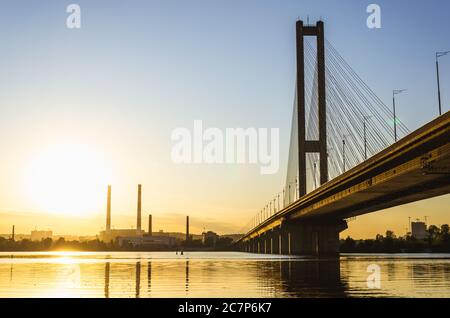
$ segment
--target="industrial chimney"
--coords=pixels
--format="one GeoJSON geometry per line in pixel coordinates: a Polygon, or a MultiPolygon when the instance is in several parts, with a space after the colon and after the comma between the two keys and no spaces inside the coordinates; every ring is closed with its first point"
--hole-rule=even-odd
{"type": "Polygon", "coordinates": [[[107,200],[107,208],[106,225],[106,231],[110,231],[111,229],[111,185],[108,185],[107,200]]]}
{"type": "Polygon", "coordinates": [[[186,219],[186,241],[189,241],[189,216],[187,216],[186,219]]]}
{"type": "Polygon", "coordinates": [[[148,227],[148,235],[151,236],[152,236],[152,216],[153,215],[149,214],[148,227]]]}
{"type": "Polygon", "coordinates": [[[138,184],[138,194],[137,211],[137,231],[140,232],[141,230],[141,184],[138,184]]]}

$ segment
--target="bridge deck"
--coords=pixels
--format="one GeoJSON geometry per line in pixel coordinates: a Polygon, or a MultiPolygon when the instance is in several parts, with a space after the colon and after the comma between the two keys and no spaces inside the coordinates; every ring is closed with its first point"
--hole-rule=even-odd
{"type": "Polygon", "coordinates": [[[241,241],[257,236],[273,228],[281,225],[283,221],[294,219],[342,219],[437,196],[450,193],[450,111],[428,123],[369,159],[316,189],[282,210],[246,234],[241,241]]]}

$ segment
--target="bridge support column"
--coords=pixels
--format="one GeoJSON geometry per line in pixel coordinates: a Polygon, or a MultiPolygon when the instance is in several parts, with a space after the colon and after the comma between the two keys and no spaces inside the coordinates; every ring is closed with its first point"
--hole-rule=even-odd
{"type": "Polygon", "coordinates": [[[264,235],[263,241],[264,243],[264,254],[267,254],[267,235],[264,235]]]}
{"type": "Polygon", "coordinates": [[[273,233],[271,233],[270,236],[270,248],[269,253],[272,254],[273,254],[273,233]]]}
{"type": "Polygon", "coordinates": [[[278,254],[280,254],[281,256],[282,252],[282,240],[281,229],[278,233],[278,254]]]}
{"type": "Polygon", "coordinates": [[[282,226],[280,230],[280,239],[279,237],[280,243],[279,242],[280,250],[280,254],[286,255],[290,255],[291,254],[290,237],[291,236],[290,233],[289,229],[285,226],[282,226]]]}
{"type": "Polygon", "coordinates": [[[310,255],[314,255],[318,256],[325,255],[339,255],[339,233],[347,228],[346,221],[339,221],[309,222],[287,222],[282,225],[282,239],[287,238],[288,242],[282,244],[283,254],[310,255]]]}
{"type": "Polygon", "coordinates": [[[279,248],[280,246],[279,242],[280,234],[278,230],[272,230],[271,235],[271,254],[280,254],[279,248]]]}

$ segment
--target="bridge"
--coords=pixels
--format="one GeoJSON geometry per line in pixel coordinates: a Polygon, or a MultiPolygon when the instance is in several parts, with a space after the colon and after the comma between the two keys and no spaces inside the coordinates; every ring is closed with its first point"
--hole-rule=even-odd
{"type": "Polygon", "coordinates": [[[258,253],[317,255],[335,255],[339,253],[339,233],[347,228],[347,219],[360,215],[450,193],[450,111],[412,132],[395,116],[395,98],[402,90],[393,91],[393,109],[391,110],[378,98],[324,37],[324,24],[321,20],[314,25],[305,25],[299,20],[296,25],[297,55],[297,80],[292,122],[291,139],[286,185],[249,223],[247,232],[236,244],[242,251],[258,253]],[[306,37],[316,37],[316,44],[308,41],[306,37]],[[405,135],[398,140],[399,133],[405,135]]]}

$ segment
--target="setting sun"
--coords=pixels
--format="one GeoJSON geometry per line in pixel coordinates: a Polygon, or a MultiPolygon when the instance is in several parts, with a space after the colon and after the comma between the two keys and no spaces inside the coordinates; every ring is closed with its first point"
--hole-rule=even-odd
{"type": "Polygon", "coordinates": [[[72,215],[85,215],[91,212],[99,210],[103,203],[103,190],[108,182],[109,176],[105,164],[102,160],[100,155],[94,149],[76,144],[63,144],[59,145],[54,145],[42,150],[30,159],[29,165],[25,175],[26,193],[26,198],[32,203],[36,210],[45,212],[72,215]]]}

